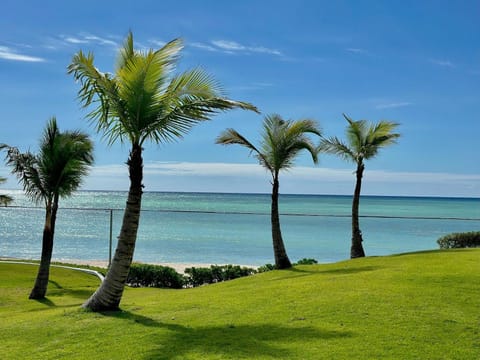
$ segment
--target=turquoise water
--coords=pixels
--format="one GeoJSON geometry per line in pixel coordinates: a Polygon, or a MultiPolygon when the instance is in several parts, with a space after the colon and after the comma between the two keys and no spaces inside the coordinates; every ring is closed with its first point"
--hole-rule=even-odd
{"type": "MultiPolygon", "coordinates": [[[[134,260],[146,262],[189,263],[228,263],[258,265],[273,262],[270,228],[270,196],[259,194],[150,193],[145,193],[143,198],[141,220],[134,260]]],[[[361,227],[364,237],[364,245],[367,255],[381,255],[439,248],[435,242],[440,236],[452,232],[480,230],[480,199],[387,197],[364,196],[361,200],[361,227]]],[[[288,254],[293,261],[306,257],[314,258],[321,262],[333,262],[349,258],[351,196],[281,195],[280,206],[282,231],[288,254]]],[[[80,192],[71,198],[61,201],[55,236],[54,259],[108,260],[109,253],[110,213],[112,208],[114,249],[126,198],[126,192],[80,192]]],[[[0,256],[38,259],[41,251],[41,239],[45,210],[33,206],[20,191],[1,191],[15,197],[14,207],[0,208],[0,256]]]]}

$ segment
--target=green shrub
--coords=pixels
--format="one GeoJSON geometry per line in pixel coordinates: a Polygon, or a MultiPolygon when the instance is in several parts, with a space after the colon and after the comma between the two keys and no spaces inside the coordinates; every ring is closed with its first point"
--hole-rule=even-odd
{"type": "Polygon", "coordinates": [[[480,247],[480,231],[475,232],[471,231],[473,232],[455,233],[449,234],[442,237],[437,240],[437,242],[441,249],[459,248],[463,248],[480,247]]]}
{"type": "Polygon", "coordinates": [[[258,273],[261,273],[269,271],[275,270],[275,265],[269,263],[259,267],[257,270],[258,273]]]}
{"type": "Polygon", "coordinates": [[[303,258],[295,263],[294,265],[309,265],[318,264],[318,261],[316,259],[310,258],[303,258]]]}
{"type": "Polygon", "coordinates": [[[192,287],[196,287],[205,284],[209,284],[213,283],[213,276],[212,272],[210,268],[200,268],[193,267],[185,269],[186,279],[186,285],[192,287]]]}
{"type": "Polygon", "coordinates": [[[146,287],[169,288],[173,288],[178,289],[183,287],[185,283],[184,277],[178,273],[173,268],[164,266],[147,264],[141,264],[133,263],[130,268],[129,274],[127,278],[127,285],[134,287],[146,287]]]}
{"type": "Polygon", "coordinates": [[[210,268],[201,268],[193,267],[185,269],[186,279],[186,283],[188,286],[195,287],[200,286],[204,284],[208,284],[220,282],[234,279],[254,274],[258,271],[252,268],[251,268],[228,264],[229,265],[211,265],[210,268]]]}

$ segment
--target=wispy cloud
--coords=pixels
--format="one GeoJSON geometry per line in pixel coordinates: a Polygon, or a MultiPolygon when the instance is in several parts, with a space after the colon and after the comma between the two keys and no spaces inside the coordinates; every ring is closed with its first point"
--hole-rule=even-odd
{"type": "Polygon", "coordinates": [[[390,102],[392,103],[387,103],[379,104],[374,107],[377,109],[386,109],[403,107],[410,106],[414,104],[410,102],[390,102]]]}
{"type": "Polygon", "coordinates": [[[93,44],[105,46],[110,46],[117,47],[118,43],[110,38],[102,37],[95,35],[87,33],[81,33],[76,35],[60,35],[60,38],[64,43],[73,45],[84,44],[93,44]]]}
{"type": "Polygon", "coordinates": [[[149,39],[151,40],[147,41],[155,46],[162,47],[166,45],[167,43],[166,41],[155,39],[149,39]]]}
{"type": "Polygon", "coordinates": [[[194,42],[189,44],[191,46],[200,49],[213,52],[218,52],[221,50],[211,45],[206,44],[197,42],[194,42]]]}
{"type": "Polygon", "coordinates": [[[8,60],[12,61],[29,62],[42,62],[46,61],[44,58],[33,56],[18,53],[17,51],[8,47],[4,46],[0,46],[0,59],[8,60]]]}
{"type": "Polygon", "coordinates": [[[442,59],[430,59],[430,62],[438,66],[450,68],[455,68],[456,66],[455,64],[448,60],[442,59]]]}
{"type": "Polygon", "coordinates": [[[344,50],[351,53],[360,54],[367,54],[368,52],[367,50],[360,48],[347,48],[344,50]]]}
{"type": "Polygon", "coordinates": [[[63,38],[64,41],[68,43],[75,44],[84,44],[89,43],[89,41],[85,39],[82,39],[71,36],[67,36],[63,38]]]}
{"type": "MultiPolygon", "coordinates": [[[[144,165],[145,183],[149,191],[200,191],[223,192],[260,192],[267,193],[271,191],[270,176],[267,171],[255,163],[203,163],[181,162],[149,162],[144,165]]],[[[463,174],[420,172],[394,172],[378,170],[369,170],[365,175],[365,194],[385,195],[440,196],[477,196],[480,192],[480,174],[463,174]]],[[[354,175],[353,169],[338,169],[314,167],[299,167],[293,168],[289,171],[282,174],[282,193],[291,193],[351,194],[354,175]]],[[[128,189],[128,173],[126,165],[106,165],[94,167],[85,184],[85,189],[108,189],[113,190],[128,189]]]]}
{"type": "Polygon", "coordinates": [[[235,41],[227,40],[213,40],[208,43],[195,42],[190,44],[190,46],[207,51],[228,53],[229,54],[250,54],[254,53],[261,54],[266,54],[278,56],[283,56],[283,54],[280,50],[266,47],[264,46],[253,46],[241,44],[235,41]]]}
{"type": "Polygon", "coordinates": [[[231,90],[249,91],[262,90],[266,88],[272,87],[274,85],[271,83],[259,82],[255,82],[247,85],[234,86],[231,86],[230,89],[231,90]]]}

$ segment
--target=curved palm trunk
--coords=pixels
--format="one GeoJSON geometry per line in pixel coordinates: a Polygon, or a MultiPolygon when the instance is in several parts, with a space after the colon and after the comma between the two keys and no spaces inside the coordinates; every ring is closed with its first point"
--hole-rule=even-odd
{"type": "Polygon", "coordinates": [[[350,253],[351,258],[365,257],[365,254],[362,243],[363,242],[362,233],[360,229],[359,222],[359,206],[361,189],[363,173],[364,169],[364,165],[362,161],[360,161],[357,166],[356,177],[356,182],[352,205],[352,234],[351,255],[350,253]]]}
{"type": "Polygon", "coordinates": [[[275,261],[275,265],[277,269],[282,269],[289,268],[292,266],[286,252],[281,232],[278,206],[279,190],[278,171],[274,175],[272,191],[271,216],[272,236],[273,246],[275,261]]]}
{"type": "Polygon", "coordinates": [[[100,286],[96,291],[85,303],[83,307],[94,311],[117,310],[123,293],[126,281],[133,258],[139,223],[141,206],[143,170],[142,148],[138,145],[133,145],[130,154],[128,162],[130,181],[130,187],[121,229],[114,257],[104,280],[100,286]]]}
{"type": "Polygon", "coordinates": [[[53,205],[50,199],[47,203],[46,210],[45,223],[43,233],[41,258],[39,268],[34,286],[29,296],[29,299],[44,299],[46,294],[49,278],[49,273],[51,260],[53,249],[53,245],[55,226],[57,210],[58,210],[58,194],[54,196],[53,205]]]}

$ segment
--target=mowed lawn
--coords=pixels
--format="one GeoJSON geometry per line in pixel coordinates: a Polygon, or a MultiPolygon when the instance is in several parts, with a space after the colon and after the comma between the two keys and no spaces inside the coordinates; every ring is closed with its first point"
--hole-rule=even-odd
{"type": "Polygon", "coordinates": [[[127,288],[121,304],[122,311],[102,314],[83,311],[80,306],[96,288],[99,281],[96,277],[72,270],[53,268],[46,301],[27,300],[36,274],[36,266],[0,263],[0,359],[391,359],[480,359],[480,249],[436,251],[359,259],[324,265],[299,266],[290,270],[274,271],[232,281],[193,289],[173,290],[144,288],[138,289],[127,288]]]}

